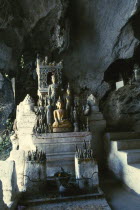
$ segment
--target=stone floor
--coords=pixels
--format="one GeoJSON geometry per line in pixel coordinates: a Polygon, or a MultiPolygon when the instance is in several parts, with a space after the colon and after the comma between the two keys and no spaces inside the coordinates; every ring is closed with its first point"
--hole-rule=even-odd
{"type": "Polygon", "coordinates": [[[101,177],[100,178],[100,184],[101,188],[104,192],[107,202],[103,199],[86,200],[78,201],[66,202],[54,204],[42,204],[25,208],[21,208],[17,210],[20,210],[24,209],[31,210],[57,210],[55,209],[62,210],[109,210],[110,208],[113,210],[140,210],[140,195],[138,195],[134,192],[125,187],[122,183],[115,178],[111,173],[107,172],[101,177]]]}
{"type": "MultiPolygon", "coordinates": [[[[134,192],[127,188],[126,187],[126,186],[116,179],[111,173],[107,172],[105,175],[100,178],[100,186],[103,191],[105,195],[105,197],[112,210],[140,210],[140,195],[138,195],[134,192]]],[[[140,184],[139,182],[138,184],[140,184]]]]}
{"type": "Polygon", "coordinates": [[[59,203],[55,204],[42,204],[41,206],[41,204],[37,206],[34,206],[26,208],[26,210],[110,210],[110,208],[107,203],[104,199],[96,199],[92,200],[76,201],[68,202],[64,202],[57,204],[59,203]]]}

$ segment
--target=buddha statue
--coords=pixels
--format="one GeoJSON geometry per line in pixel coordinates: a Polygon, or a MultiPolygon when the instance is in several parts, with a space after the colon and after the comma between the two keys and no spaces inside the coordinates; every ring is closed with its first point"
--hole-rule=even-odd
{"type": "Polygon", "coordinates": [[[68,132],[72,131],[72,126],[71,122],[67,119],[67,113],[65,109],[63,108],[64,106],[63,102],[60,98],[59,96],[59,99],[58,99],[56,104],[57,110],[54,110],[54,119],[55,121],[52,126],[53,130],[53,132],[68,132]]]}
{"type": "Polygon", "coordinates": [[[39,125],[43,125],[45,120],[45,112],[42,101],[40,99],[38,108],[36,112],[37,117],[37,121],[39,125]]]}
{"type": "Polygon", "coordinates": [[[56,102],[57,98],[58,100],[59,90],[59,86],[56,82],[56,78],[55,75],[52,75],[51,79],[52,77],[52,83],[53,84],[49,85],[48,90],[48,95],[52,102],[52,106],[54,106],[56,102]]]}
{"type": "Polygon", "coordinates": [[[48,104],[45,109],[46,109],[46,123],[48,127],[48,131],[51,132],[51,128],[53,120],[53,112],[51,104],[51,100],[49,98],[47,102],[48,102],[48,104]]]}
{"type": "Polygon", "coordinates": [[[69,84],[68,82],[68,87],[66,93],[66,109],[68,116],[69,119],[70,117],[72,106],[72,98],[69,84]]]}

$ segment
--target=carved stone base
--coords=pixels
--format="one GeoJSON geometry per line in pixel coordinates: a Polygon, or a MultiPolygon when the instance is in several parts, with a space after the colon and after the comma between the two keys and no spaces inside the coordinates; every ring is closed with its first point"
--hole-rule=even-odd
{"type": "Polygon", "coordinates": [[[56,128],[53,128],[53,133],[61,133],[68,132],[72,132],[72,128],[65,128],[60,127],[56,128]]]}
{"type": "Polygon", "coordinates": [[[61,170],[61,166],[66,172],[69,172],[75,175],[75,167],[74,160],[75,150],[76,150],[75,146],[76,144],[78,148],[82,148],[84,140],[85,140],[87,144],[92,141],[92,136],[90,132],[73,132],[65,133],[67,132],[63,133],[50,133],[39,135],[35,135],[33,136],[33,140],[34,146],[38,146],[37,147],[40,152],[41,150],[46,153],[47,163],[47,176],[54,176],[55,173],[61,170]]]}

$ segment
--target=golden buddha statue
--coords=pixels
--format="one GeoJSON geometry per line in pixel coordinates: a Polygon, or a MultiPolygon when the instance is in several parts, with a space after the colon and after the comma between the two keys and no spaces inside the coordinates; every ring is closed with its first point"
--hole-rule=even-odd
{"type": "Polygon", "coordinates": [[[64,105],[61,99],[60,100],[60,96],[56,104],[57,110],[54,110],[54,119],[55,121],[52,126],[53,130],[53,132],[68,132],[72,131],[72,125],[68,119],[67,118],[67,113],[63,107],[64,107],[64,105]]]}

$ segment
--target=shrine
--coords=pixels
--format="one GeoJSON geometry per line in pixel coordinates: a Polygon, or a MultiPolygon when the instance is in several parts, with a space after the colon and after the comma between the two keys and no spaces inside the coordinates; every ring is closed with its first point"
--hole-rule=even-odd
{"type": "Polygon", "coordinates": [[[50,83],[50,79],[52,75],[56,75],[55,76],[57,80],[57,84],[60,85],[62,84],[62,73],[63,65],[61,60],[60,62],[56,64],[56,62],[48,63],[48,60],[47,55],[43,61],[40,61],[39,54],[37,57],[37,66],[36,70],[38,77],[38,96],[45,97],[47,94],[49,90],[48,89],[50,83]]]}
{"type": "MultiPolygon", "coordinates": [[[[58,193],[62,193],[60,189],[62,184],[64,196],[68,195],[71,196],[74,189],[78,192],[75,196],[82,196],[84,194],[98,195],[102,195],[99,185],[97,157],[94,148],[93,133],[90,129],[90,116],[99,113],[99,110],[95,98],[92,94],[83,102],[80,97],[74,93],[69,82],[63,84],[63,66],[62,61],[57,64],[55,62],[47,64],[47,57],[41,62],[37,56],[37,65],[36,69],[38,77],[38,101],[35,103],[32,97],[28,94],[22,102],[17,106],[16,113],[16,118],[14,124],[14,130],[11,139],[13,149],[10,154],[9,161],[15,161],[16,165],[17,180],[17,184],[19,191],[26,200],[30,195],[39,196],[39,194],[48,193],[51,187],[53,197],[57,186],[58,193]],[[73,190],[68,186],[74,183],[73,190]],[[70,180],[65,181],[66,177],[70,180]],[[65,184],[61,183],[62,179],[65,184]],[[51,184],[53,180],[53,185],[51,184]]],[[[5,189],[4,194],[10,205],[13,194],[10,190],[8,195],[5,189]]]]}

